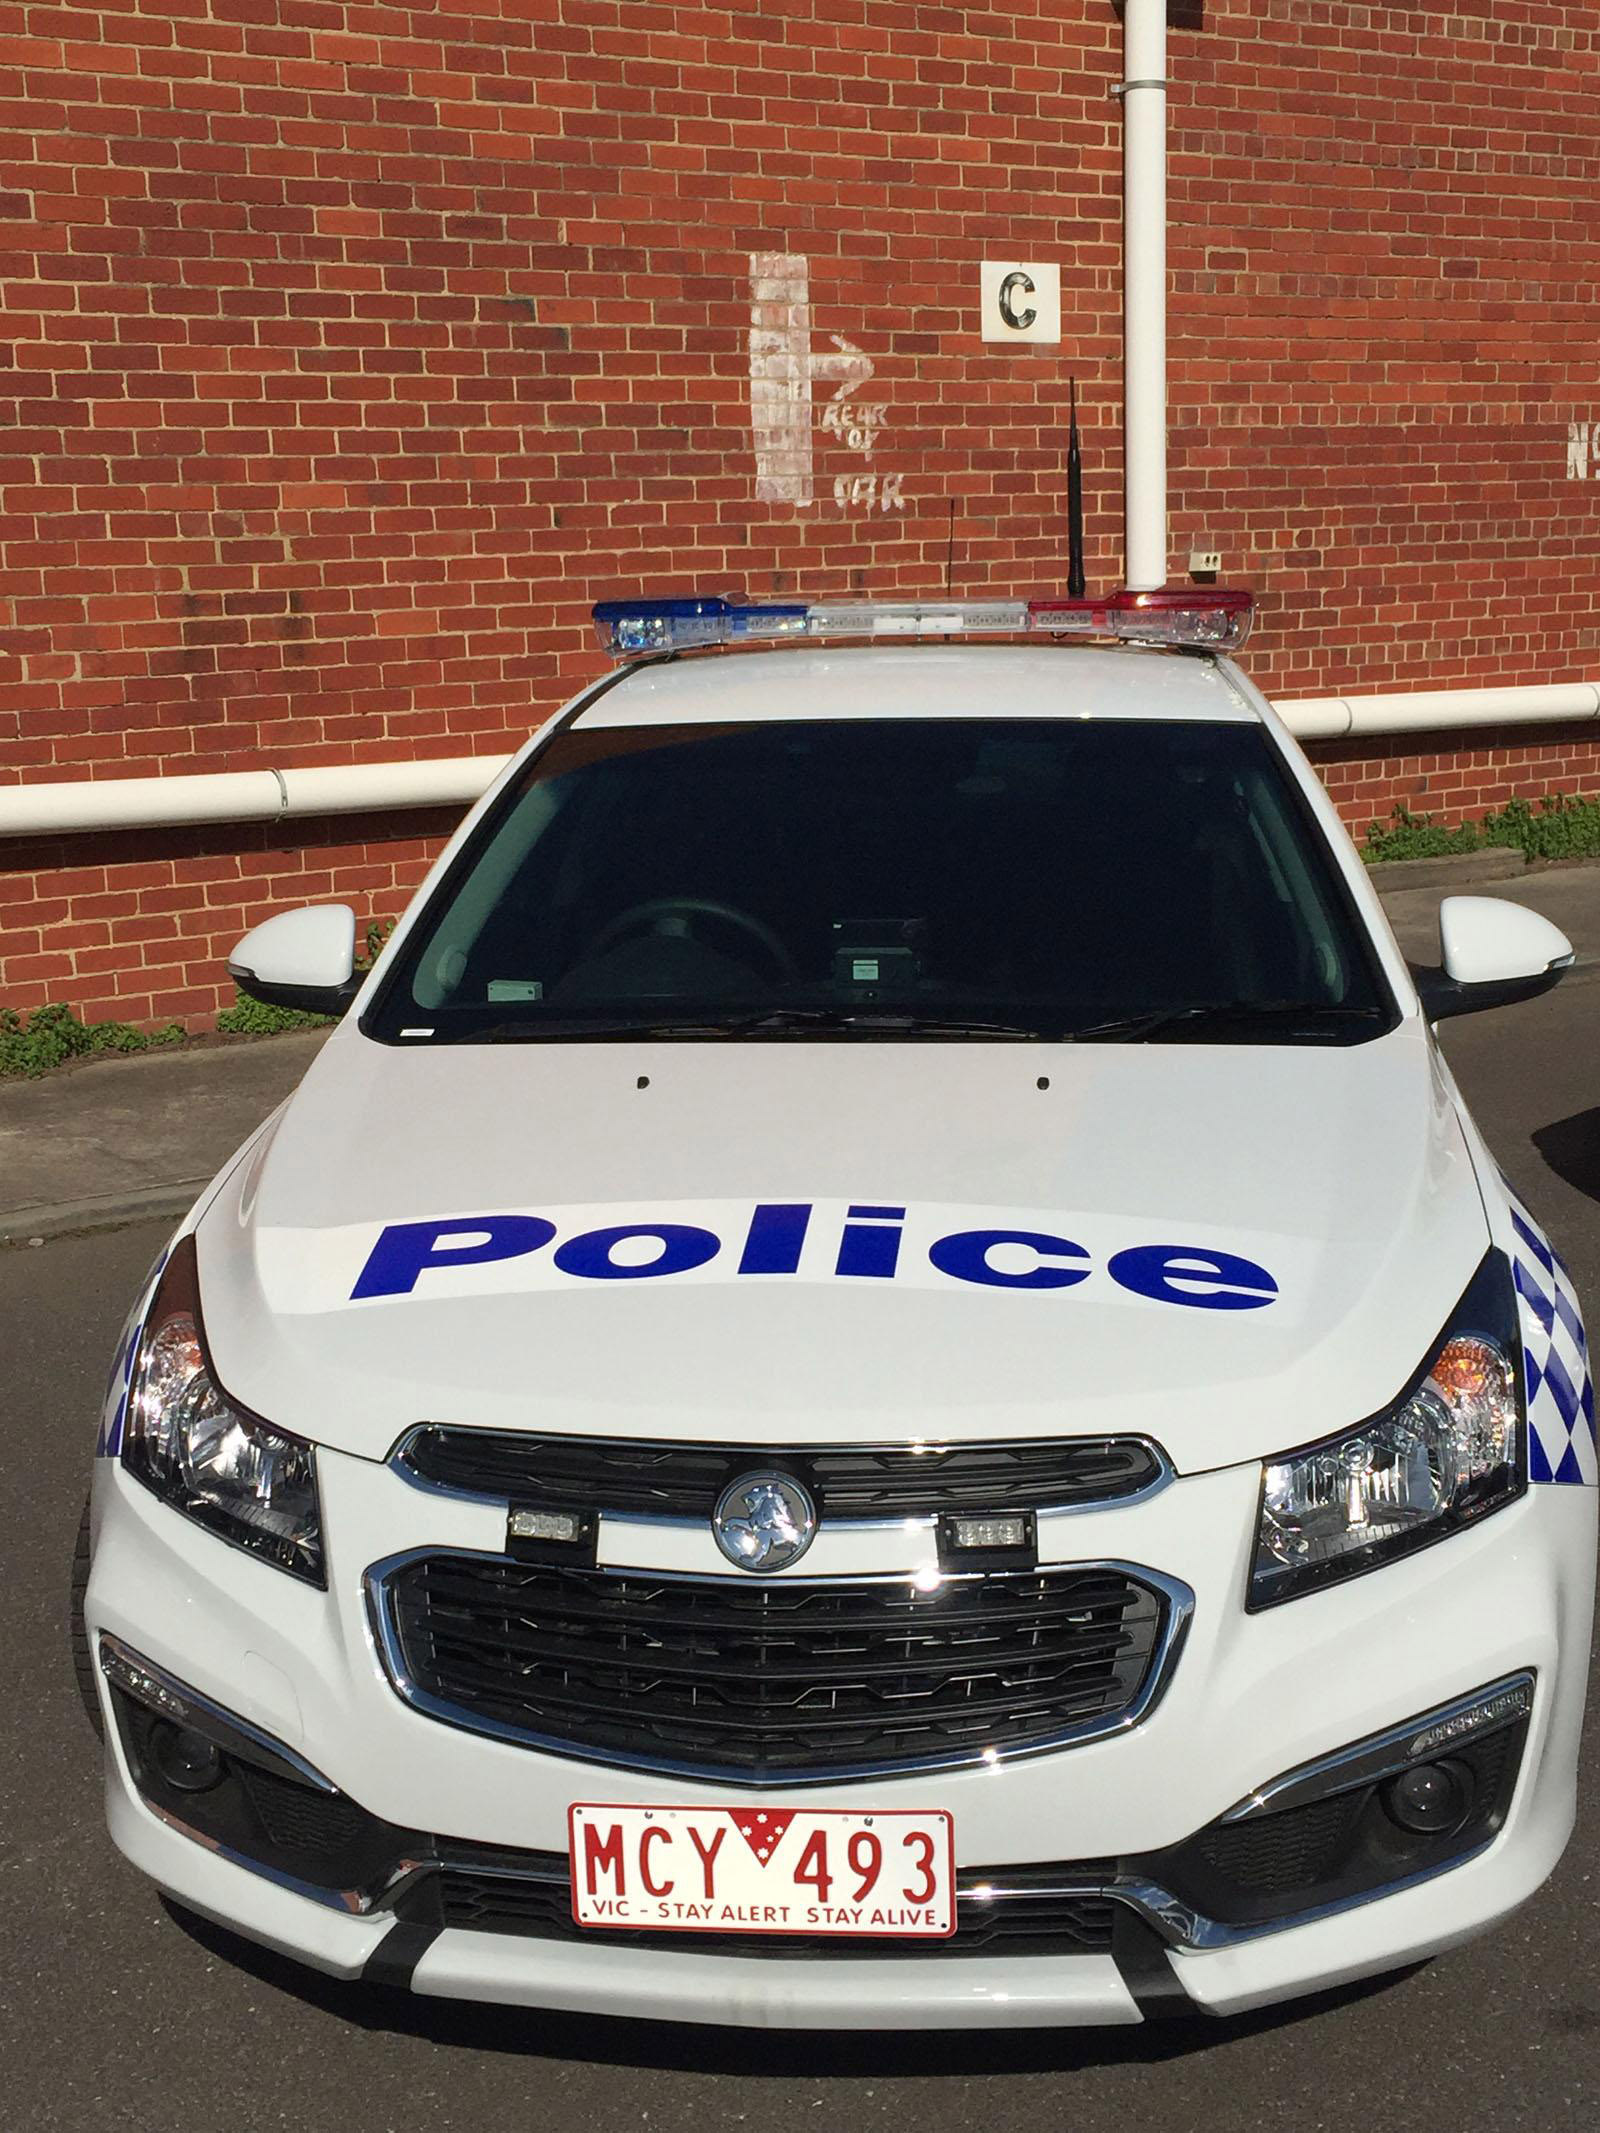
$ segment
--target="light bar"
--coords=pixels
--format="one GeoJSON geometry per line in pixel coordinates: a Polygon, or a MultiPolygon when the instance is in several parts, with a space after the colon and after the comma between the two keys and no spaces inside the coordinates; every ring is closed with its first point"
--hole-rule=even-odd
{"type": "Polygon", "coordinates": [[[1247,640],[1253,616],[1252,596],[1244,590],[1176,588],[1147,592],[1120,591],[1103,598],[970,601],[942,600],[745,604],[714,596],[604,601],[596,604],[592,614],[603,650],[627,658],[721,645],[787,639],[944,637],[966,635],[1092,635],[1160,645],[1236,650],[1247,640]]]}

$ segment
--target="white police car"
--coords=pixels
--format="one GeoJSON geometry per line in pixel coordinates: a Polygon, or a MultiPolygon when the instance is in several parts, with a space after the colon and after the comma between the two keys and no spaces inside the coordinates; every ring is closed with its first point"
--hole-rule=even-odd
{"type": "Polygon", "coordinates": [[[538,734],[463,825],[369,977],[352,977],[353,915],[340,907],[276,917],[242,942],[235,965],[262,998],[351,1008],[298,1090],[205,1193],[134,1308],[102,1421],[82,1636],[106,1723],[109,1826],[123,1851],[185,1905],[330,1972],[446,1995],[717,2022],[855,2027],[1105,2022],[1247,2008],[1427,1956],[1500,1920],[1551,1872],[1571,1831],[1594,1582],[1596,1454],[1584,1332],[1562,1263],[1500,1175],[1456,1093],[1429,1021],[1542,990],[1571,954],[1556,930],[1519,907],[1451,898],[1439,970],[1409,971],[1318,781],[1259,694],[1221,655],[1246,624],[1236,598],[1122,596],[1103,603],[829,609],[636,602],[600,612],[626,662],[538,734]],[[678,658],[680,648],[767,635],[801,643],[678,658]],[[834,633],[944,642],[833,645],[834,633]]]}

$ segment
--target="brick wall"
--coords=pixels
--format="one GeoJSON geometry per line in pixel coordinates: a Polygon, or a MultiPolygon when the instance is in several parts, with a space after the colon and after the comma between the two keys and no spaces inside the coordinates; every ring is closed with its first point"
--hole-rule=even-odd
{"type": "Polygon", "coordinates": [[[245,931],[276,910],[315,900],[351,902],[370,921],[397,916],[460,814],[453,809],[383,816],[383,837],[374,837],[372,818],[296,822],[283,828],[249,824],[19,841],[0,877],[0,938],[6,955],[0,1005],[24,1010],[52,1001],[68,1001],[87,1019],[117,1018],[151,1025],[179,1020],[194,1028],[209,1027],[218,1008],[231,1005],[235,994],[224,967],[228,952],[245,931]]]}
{"type": "MultiPolygon", "coordinates": [[[[984,8],[857,0],[714,7],[643,0],[506,0],[502,6],[243,0],[56,6],[0,3],[0,275],[10,351],[0,375],[0,782],[501,751],[595,666],[583,619],[592,598],[626,588],[845,591],[1026,589],[1060,583],[1066,375],[1078,375],[1089,436],[1092,582],[1111,582],[1119,559],[1119,28],[1108,0],[1019,0],[984,8]],[[756,466],[750,343],[752,254],[804,262],[816,380],[806,502],[788,465],[756,466]],[[1062,262],[1064,345],[1000,352],[977,337],[977,264],[986,255],[1062,262]]],[[[1573,0],[1462,0],[1450,11],[1320,0],[1173,0],[1173,558],[1214,546],[1263,599],[1251,670],[1277,695],[1584,678],[1600,670],[1594,485],[1568,478],[1568,423],[1596,413],[1600,20],[1573,0]]],[[[419,828],[377,816],[278,836],[242,829],[0,846],[0,1006],[60,997],[102,1011],[206,1018],[230,934],[283,902],[337,891],[390,910],[423,863],[419,828]]],[[[1590,742],[1507,738],[1324,752],[1335,791],[1358,826],[1402,795],[1447,812],[1595,773],[1590,742]]]]}
{"type": "Polygon", "coordinates": [[[1397,805],[1451,824],[1478,817],[1516,797],[1536,802],[1551,794],[1600,795],[1600,739],[1589,732],[1557,727],[1527,727],[1500,734],[1484,730],[1313,744],[1307,749],[1346,823],[1359,843],[1374,821],[1386,822],[1397,805]]]}

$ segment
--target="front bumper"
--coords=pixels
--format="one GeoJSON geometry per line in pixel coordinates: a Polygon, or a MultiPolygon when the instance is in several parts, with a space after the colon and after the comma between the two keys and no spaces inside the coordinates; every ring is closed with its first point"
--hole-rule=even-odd
{"type": "MultiPolygon", "coordinates": [[[[1161,1951],[1153,1935],[1128,1952],[827,1957],[713,1953],[407,1924],[403,1891],[319,1901],[185,1835],[141,1799],[113,1724],[107,1770],[109,1824],[120,1849],[183,1903],[334,1975],[386,1977],[420,1992],[582,2011],[762,2025],[857,2028],[1134,2022],[1166,2000],[1224,2014],[1402,1965],[1471,1937],[1526,1900],[1557,1862],[1571,1828],[1593,1588],[1594,1505],[1588,1491],[1547,1489],[1427,1554],[1255,1618],[1240,1606],[1254,1506],[1255,1473],[1232,1470],[1177,1482],[1147,1502],[1073,1518],[1073,1556],[1153,1565],[1195,1590],[1188,1642],[1160,1704],[1130,1733],[1002,1766],[806,1789],[808,1804],[940,1806],[954,1814],[959,1866],[997,1869],[1041,1861],[1130,1863],[1173,1848],[1281,1773],[1506,1676],[1531,1671],[1538,1683],[1514,1795],[1497,1835],[1448,1872],[1304,1923],[1161,1951]]],[[[309,1760],[366,1813],[435,1841],[546,1856],[564,1851],[567,1807],[576,1796],[665,1803],[686,1797],[683,1780],[612,1771],[458,1731],[409,1709],[381,1674],[361,1593],[366,1565],[405,1546],[494,1547],[505,1529],[492,1507],[427,1496],[362,1462],[326,1455],[321,1470],[331,1575],[327,1594],[300,1586],[169,1513],[107,1462],[97,1478],[95,1564],[86,1611],[91,1634],[108,1633],[309,1760]]],[[[747,1802],[750,1794],[695,1780],[697,1803],[747,1802]]]]}

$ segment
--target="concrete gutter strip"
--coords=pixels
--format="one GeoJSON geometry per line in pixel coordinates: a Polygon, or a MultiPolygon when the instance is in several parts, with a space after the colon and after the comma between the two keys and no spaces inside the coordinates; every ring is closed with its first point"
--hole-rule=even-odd
{"type": "Polygon", "coordinates": [[[1476,884],[1525,877],[1531,872],[1520,848],[1495,847],[1484,850],[1425,859],[1376,862],[1367,871],[1381,896],[1392,892],[1436,890],[1451,894],[1469,889],[1476,884]]]}
{"type": "Polygon", "coordinates": [[[48,1242],[58,1237],[120,1227],[135,1221],[161,1218],[177,1223],[197,1200],[210,1179],[203,1177],[118,1195],[63,1202],[0,1217],[0,1247],[48,1242]]]}

